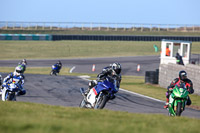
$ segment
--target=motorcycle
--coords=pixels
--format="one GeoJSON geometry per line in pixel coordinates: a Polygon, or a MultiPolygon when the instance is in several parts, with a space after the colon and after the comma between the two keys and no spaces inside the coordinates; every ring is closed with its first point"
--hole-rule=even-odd
{"type": "Polygon", "coordinates": [[[20,89],[19,90],[19,85],[14,82],[10,83],[9,85],[9,83],[4,86],[2,92],[2,101],[16,101],[16,93],[18,93],[20,89]]]}
{"type": "Polygon", "coordinates": [[[52,69],[50,73],[51,77],[53,75],[57,76],[57,74],[58,74],[60,69],[59,68],[57,65],[52,65],[52,69]]]}
{"type": "Polygon", "coordinates": [[[99,109],[103,109],[108,101],[113,99],[114,95],[114,93],[118,92],[119,89],[116,86],[117,80],[114,78],[108,77],[103,81],[99,81],[96,86],[91,89],[90,90],[86,96],[85,97],[85,93],[84,88],[80,88],[80,91],[83,96],[84,97],[79,106],[81,108],[88,108],[99,109]]]}
{"type": "Polygon", "coordinates": [[[189,92],[187,90],[187,88],[186,88],[184,83],[181,84],[177,85],[176,85],[172,91],[172,92],[169,98],[169,106],[168,108],[169,112],[169,116],[181,116],[181,113],[185,110],[185,106],[187,101],[189,92]]]}

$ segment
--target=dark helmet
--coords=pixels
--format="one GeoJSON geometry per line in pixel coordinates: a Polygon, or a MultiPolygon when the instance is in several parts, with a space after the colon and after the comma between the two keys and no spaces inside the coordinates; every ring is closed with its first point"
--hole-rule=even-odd
{"type": "Polygon", "coordinates": [[[115,74],[120,74],[121,73],[121,69],[122,69],[120,64],[116,62],[117,63],[113,63],[112,65],[112,69],[117,73],[115,74]]]}
{"type": "Polygon", "coordinates": [[[61,61],[59,61],[56,63],[60,66],[62,66],[62,65],[61,61]]]}
{"type": "Polygon", "coordinates": [[[22,62],[23,64],[27,65],[27,63],[26,59],[23,59],[22,62]]]}
{"type": "Polygon", "coordinates": [[[179,76],[180,80],[185,81],[187,79],[187,75],[186,71],[183,70],[179,72],[179,76]]]}

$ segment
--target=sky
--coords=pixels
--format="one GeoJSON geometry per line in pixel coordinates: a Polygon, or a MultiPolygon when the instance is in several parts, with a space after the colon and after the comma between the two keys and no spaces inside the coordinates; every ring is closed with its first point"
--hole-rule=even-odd
{"type": "Polygon", "coordinates": [[[0,21],[12,21],[35,22],[87,22],[110,23],[135,23],[158,24],[200,24],[200,0],[0,0],[0,21]]]}

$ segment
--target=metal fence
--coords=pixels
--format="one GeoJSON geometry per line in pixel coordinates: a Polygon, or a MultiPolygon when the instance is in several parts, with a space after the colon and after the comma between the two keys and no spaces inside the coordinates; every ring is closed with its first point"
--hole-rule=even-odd
{"type": "Polygon", "coordinates": [[[0,30],[81,30],[100,31],[139,31],[143,32],[147,31],[151,32],[152,31],[162,31],[181,32],[200,32],[200,25],[192,24],[185,25],[179,24],[155,24],[135,23],[106,23],[86,22],[25,22],[5,21],[0,21],[0,30]]]}

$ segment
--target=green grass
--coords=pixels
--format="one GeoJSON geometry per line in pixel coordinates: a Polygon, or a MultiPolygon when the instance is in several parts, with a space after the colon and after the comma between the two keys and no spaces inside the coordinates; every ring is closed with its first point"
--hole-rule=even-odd
{"type": "MultiPolygon", "coordinates": [[[[134,56],[155,55],[159,55],[159,52],[155,52],[153,45],[157,45],[160,50],[160,42],[140,42],[118,41],[0,41],[0,50],[1,48],[0,60],[9,59],[24,59],[22,58],[31,59],[37,59],[68,58],[75,58],[80,57],[78,58],[87,57],[109,57],[130,56],[134,56]]],[[[195,42],[192,46],[192,53],[195,54],[199,54],[200,48],[200,44],[199,42],[195,42]]]]}
{"type": "Polygon", "coordinates": [[[184,132],[195,133],[199,132],[199,125],[200,121],[199,119],[183,117],[170,117],[165,115],[157,114],[143,114],[114,111],[103,109],[105,110],[95,110],[75,108],[70,107],[54,106],[40,104],[19,102],[0,102],[0,128],[2,133],[65,133],[116,133],[120,132],[129,133],[167,133],[171,132],[182,133],[184,132]]]}
{"type": "Polygon", "coordinates": [[[31,59],[44,59],[61,58],[90,57],[105,57],[126,56],[147,55],[157,55],[160,53],[155,53],[154,50],[153,45],[155,44],[159,46],[159,42],[132,42],[112,41],[0,41],[0,46],[1,52],[0,59],[20,59],[24,58],[31,59]]]}
{"type": "MultiPolygon", "coordinates": [[[[28,74],[50,74],[51,69],[52,71],[51,67],[27,67],[25,73],[28,74]]],[[[13,67],[0,67],[1,71],[1,72],[5,73],[9,73],[13,72],[15,68],[13,67]]],[[[61,67],[63,68],[61,69],[59,75],[65,75],[69,73],[69,68],[65,67],[61,67]]]]}

